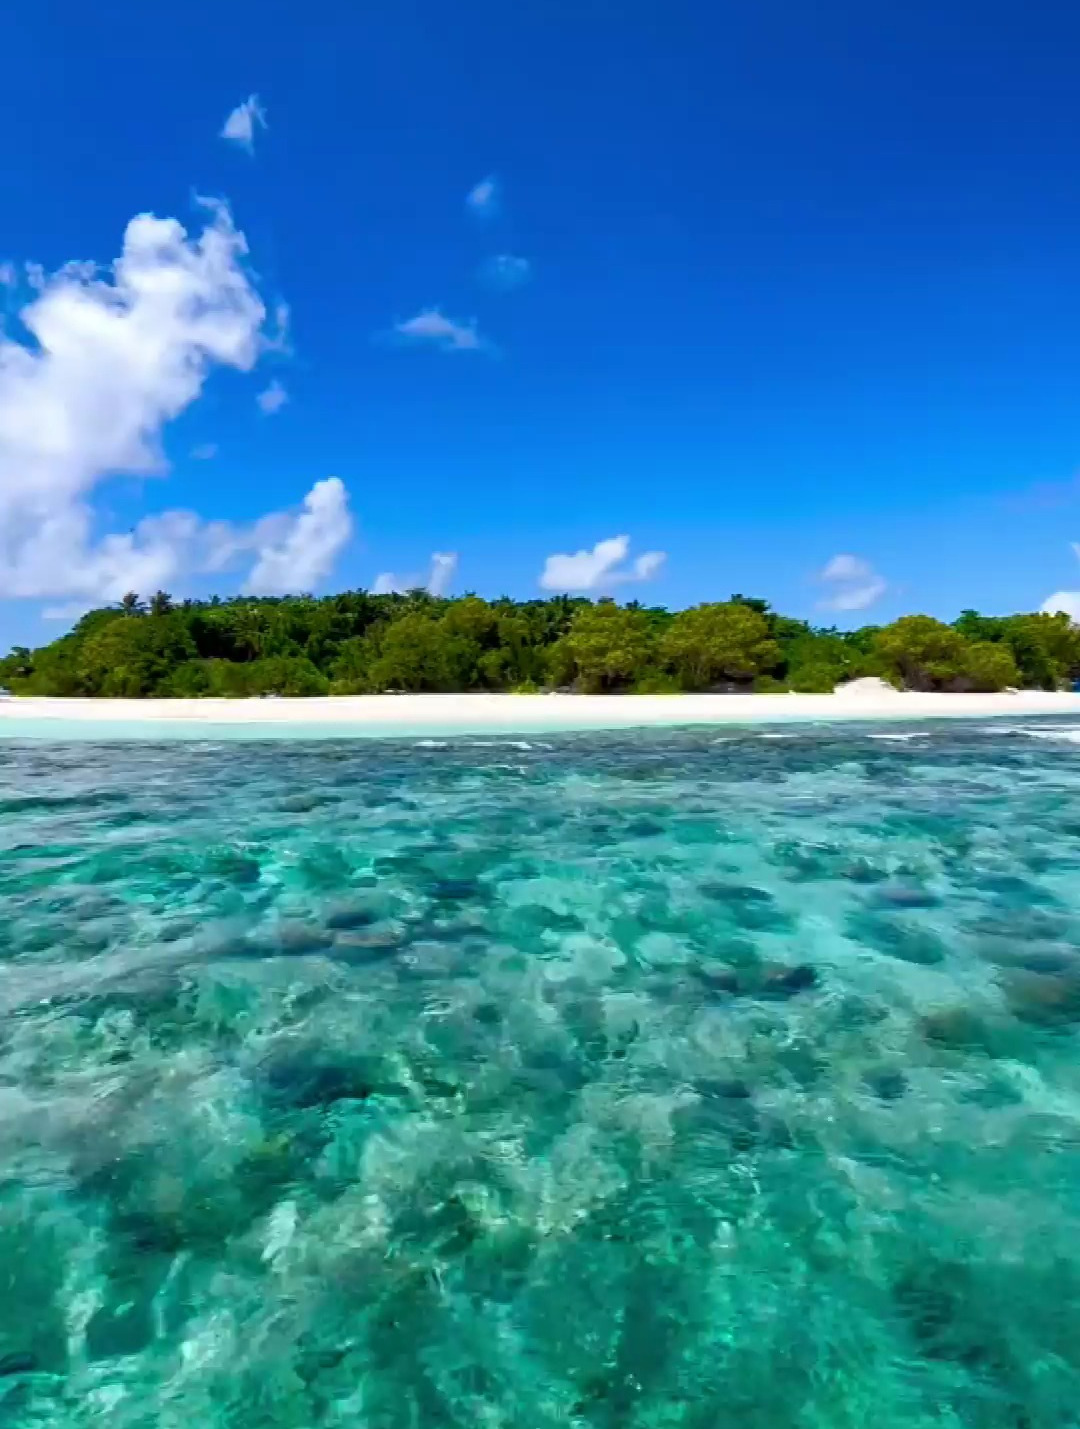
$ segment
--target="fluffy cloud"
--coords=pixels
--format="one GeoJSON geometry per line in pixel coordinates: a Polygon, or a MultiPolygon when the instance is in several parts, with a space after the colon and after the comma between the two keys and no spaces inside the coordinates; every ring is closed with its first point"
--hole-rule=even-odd
{"type": "Polygon", "coordinates": [[[576,591],[609,590],[620,584],[651,579],[656,575],[666,560],[666,553],[657,551],[645,552],[627,565],[630,543],[628,536],[620,535],[600,541],[590,550],[581,550],[573,554],[554,554],[547,557],[539,582],[543,589],[563,592],[576,591]]]}
{"type": "Polygon", "coordinates": [[[190,455],[193,460],[204,461],[211,460],[218,455],[219,448],[217,443],[211,442],[199,444],[192,448],[190,455]]]}
{"type": "Polygon", "coordinates": [[[488,176],[476,184],[468,193],[465,200],[467,208],[475,215],[483,218],[490,217],[498,212],[500,201],[500,191],[497,179],[493,176],[488,176]]]}
{"type": "MultiPolygon", "coordinates": [[[[1061,590],[1048,597],[1041,606],[1041,612],[1052,614],[1063,612],[1067,614],[1072,622],[1080,624],[1080,590],[1061,590]]],[[[1080,559],[1080,543],[1074,542],[1070,546],[1074,554],[1080,559]]]]}
{"type": "Polygon", "coordinates": [[[474,322],[459,323],[446,317],[437,309],[425,309],[411,319],[395,324],[394,332],[398,339],[411,344],[432,346],[445,351],[480,351],[490,348],[487,340],[480,335],[474,322]]]}
{"type": "Polygon", "coordinates": [[[254,153],[254,137],[257,128],[265,130],[267,126],[266,112],[261,105],[257,95],[252,94],[230,112],[220,132],[220,137],[236,144],[250,153],[254,153]]]}
{"type": "Polygon", "coordinates": [[[1041,607],[1042,612],[1049,614],[1066,613],[1073,623],[1080,624],[1080,590],[1062,590],[1048,597],[1041,607]]]}
{"type": "Polygon", "coordinates": [[[338,477],[331,477],[316,483],[308,494],[299,513],[283,519],[275,531],[264,518],[263,529],[268,538],[258,549],[258,559],[245,585],[245,591],[254,594],[279,594],[309,591],[329,573],[337,556],[351,535],[352,525],[346,489],[338,477]]]}
{"type": "Polygon", "coordinates": [[[482,264],[479,273],[481,281],[489,287],[499,292],[509,292],[524,285],[530,280],[532,273],[531,263],[526,258],[509,254],[499,254],[491,257],[482,264]]]}
{"type": "Polygon", "coordinates": [[[343,491],[327,503],[326,483],[318,483],[299,514],[277,513],[243,527],[203,519],[191,511],[168,511],[145,518],[123,534],[102,534],[91,499],[98,484],[117,474],[160,474],[165,470],[159,442],[162,428],[198,398],[211,371],[218,366],[250,371],[262,352],[265,309],[244,268],[247,245],[223,204],[214,202],[203,233],[191,238],[177,220],[141,215],[127,224],[121,256],[104,275],[88,264],[70,264],[42,281],[19,317],[32,340],[27,345],[0,333],[0,597],[117,600],[127,589],[150,590],[201,571],[220,571],[251,555],[265,588],[279,548],[296,550],[306,563],[295,579],[325,567],[326,537],[313,538],[310,502],[325,521],[327,504],[337,510],[338,530],[348,530],[343,491]]]}
{"type": "Polygon", "coordinates": [[[390,572],[383,572],[376,576],[372,589],[375,594],[403,593],[409,590],[424,588],[432,595],[441,596],[446,594],[456,572],[459,558],[456,553],[437,553],[432,554],[430,569],[426,576],[421,573],[400,576],[390,572]]]}
{"type": "Polygon", "coordinates": [[[275,379],[269,383],[268,387],[257,395],[256,402],[262,412],[267,415],[276,414],[288,401],[288,395],[282,384],[275,379]]]}
{"type": "Polygon", "coordinates": [[[887,582],[867,560],[850,554],[840,554],[833,557],[819,574],[818,579],[830,587],[830,592],[820,603],[822,608],[840,612],[863,610],[877,601],[887,590],[887,582]]]}

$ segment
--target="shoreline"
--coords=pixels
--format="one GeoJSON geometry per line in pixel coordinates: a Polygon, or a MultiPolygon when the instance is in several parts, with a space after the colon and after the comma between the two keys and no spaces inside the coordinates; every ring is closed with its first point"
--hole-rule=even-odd
{"type": "Polygon", "coordinates": [[[15,698],[0,700],[0,738],[71,738],[206,737],[217,729],[232,737],[411,737],[428,735],[512,734],[720,725],[749,725],[809,722],[894,722],[966,718],[1080,716],[1080,694],[1036,691],[996,694],[933,694],[877,691],[826,695],[766,694],[732,695],[593,695],[425,694],[233,700],[228,699],[146,700],[15,698]]]}

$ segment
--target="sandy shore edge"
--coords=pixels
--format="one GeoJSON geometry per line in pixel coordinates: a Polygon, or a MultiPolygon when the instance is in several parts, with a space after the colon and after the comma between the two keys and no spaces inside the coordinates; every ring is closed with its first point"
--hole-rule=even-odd
{"type": "Polygon", "coordinates": [[[871,694],[793,695],[560,696],[488,694],[372,696],[254,700],[131,700],[16,698],[0,700],[0,737],[118,732],[163,735],[199,727],[217,727],[238,733],[285,732],[283,727],[360,735],[407,735],[500,732],[504,733],[735,724],[774,724],[804,721],[898,721],[952,718],[1080,716],[1080,694],[1040,692],[970,695],[879,692],[871,694]]]}

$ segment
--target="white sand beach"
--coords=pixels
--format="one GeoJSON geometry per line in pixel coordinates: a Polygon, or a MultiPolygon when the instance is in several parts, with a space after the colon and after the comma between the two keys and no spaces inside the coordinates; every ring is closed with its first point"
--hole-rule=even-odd
{"type": "Polygon", "coordinates": [[[155,737],[213,728],[239,735],[311,733],[385,736],[562,731],[698,725],[763,724],[816,721],[891,721],[1080,715],[1080,694],[1030,691],[993,694],[924,694],[881,689],[852,687],[830,695],[698,695],[626,696],[476,694],[344,696],[323,698],[148,700],[13,698],[0,700],[0,737],[72,735],[86,737],[141,733],[155,737]]]}

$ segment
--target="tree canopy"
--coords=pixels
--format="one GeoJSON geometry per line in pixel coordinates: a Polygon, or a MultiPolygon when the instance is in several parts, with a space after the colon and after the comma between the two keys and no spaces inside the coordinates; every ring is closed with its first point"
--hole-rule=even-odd
{"type": "Polygon", "coordinates": [[[744,600],[733,600],[726,603],[702,604],[674,615],[660,642],[660,655],[686,690],[705,690],[720,680],[733,681],[746,680],[776,669],[782,659],[781,647],[773,637],[767,615],[744,600]]]}
{"type": "Polygon", "coordinates": [[[993,691],[1011,686],[1054,689],[1080,677],[1080,630],[1066,615],[1024,614],[990,618],[969,609],[950,625],[921,614],[845,632],[782,616],[761,599],[741,594],[681,611],[564,596],[528,601],[436,598],[423,591],[381,596],[357,590],[326,597],[177,600],[160,589],[145,600],[132,591],[115,606],[89,611],[68,633],[37,651],[18,646],[0,661],[0,682],[17,694],[48,696],[171,697],[350,694],[407,691],[531,690],[548,687],[608,693],[744,688],[828,692],[845,680],[873,674],[912,690],[993,691]]]}

